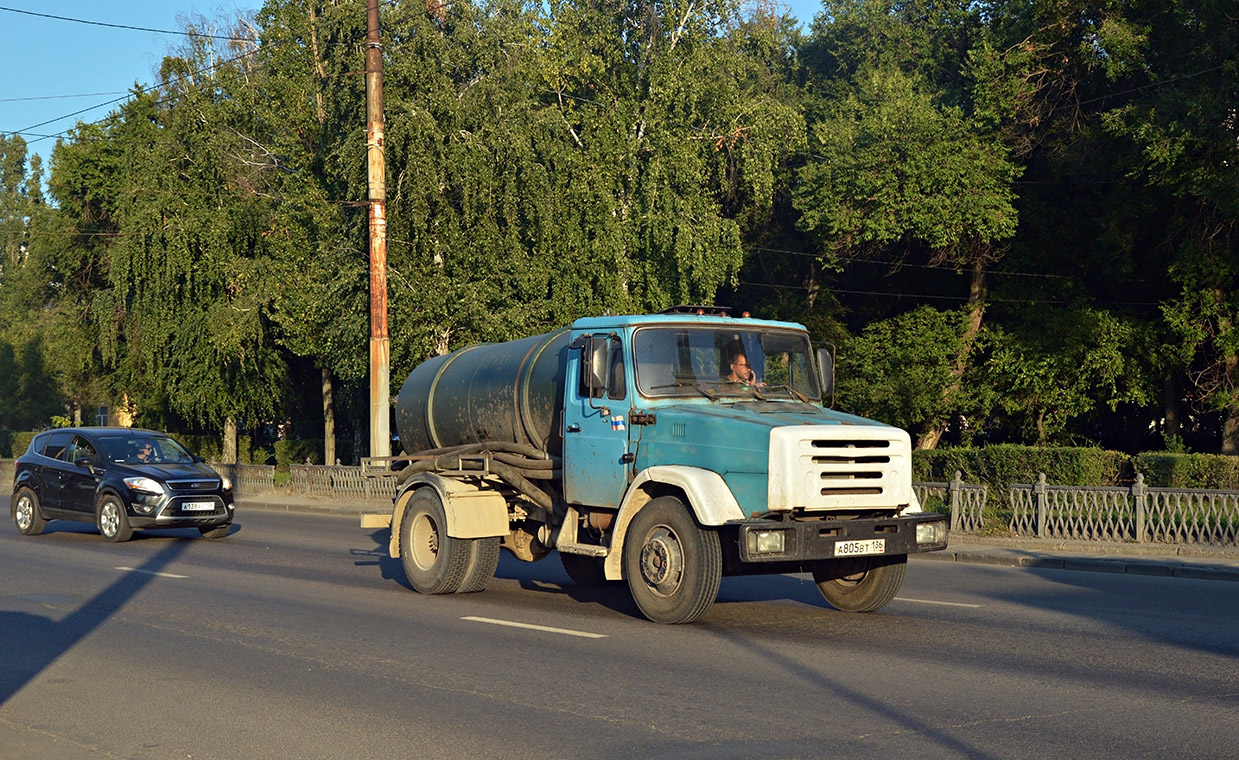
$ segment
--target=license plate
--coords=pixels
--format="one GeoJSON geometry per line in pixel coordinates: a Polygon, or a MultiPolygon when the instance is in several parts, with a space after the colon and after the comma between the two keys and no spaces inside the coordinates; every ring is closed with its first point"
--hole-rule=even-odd
{"type": "Polygon", "coordinates": [[[208,502],[187,502],[183,503],[181,509],[184,511],[212,511],[215,507],[214,502],[206,501],[208,502]]]}
{"type": "Polygon", "coordinates": [[[835,546],[835,556],[879,555],[884,553],[885,549],[885,539],[869,539],[867,540],[858,540],[838,542],[835,546]]]}

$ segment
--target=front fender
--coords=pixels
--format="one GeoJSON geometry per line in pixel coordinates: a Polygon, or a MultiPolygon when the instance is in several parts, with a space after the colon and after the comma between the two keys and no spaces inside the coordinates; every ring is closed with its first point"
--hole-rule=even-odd
{"type": "Polygon", "coordinates": [[[727,484],[718,473],[697,467],[674,465],[650,467],[638,474],[629,487],[616,517],[610,549],[604,561],[605,577],[609,580],[622,579],[622,557],[627,528],[633,517],[649,501],[670,488],[681,492],[698,523],[703,526],[720,526],[730,521],[744,520],[744,514],[727,484]]]}

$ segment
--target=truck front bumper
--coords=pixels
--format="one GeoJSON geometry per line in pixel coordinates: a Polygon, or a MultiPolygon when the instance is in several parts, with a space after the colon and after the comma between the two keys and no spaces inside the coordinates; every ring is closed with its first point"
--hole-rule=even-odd
{"type": "Polygon", "coordinates": [[[740,561],[745,563],[804,562],[860,556],[902,555],[942,550],[947,546],[948,515],[920,513],[911,516],[870,519],[851,519],[807,521],[747,520],[739,524],[738,545],[740,561]]]}

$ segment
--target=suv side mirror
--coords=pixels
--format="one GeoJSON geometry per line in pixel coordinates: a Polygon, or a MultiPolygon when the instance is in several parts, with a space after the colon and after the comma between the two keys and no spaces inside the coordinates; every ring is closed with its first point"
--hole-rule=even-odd
{"type": "Polygon", "coordinates": [[[91,457],[80,457],[74,460],[75,466],[87,469],[93,469],[94,461],[91,457]]]}

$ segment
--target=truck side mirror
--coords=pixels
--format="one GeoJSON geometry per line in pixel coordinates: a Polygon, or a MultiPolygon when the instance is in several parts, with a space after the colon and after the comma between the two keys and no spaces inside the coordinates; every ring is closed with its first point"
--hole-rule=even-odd
{"type": "Polygon", "coordinates": [[[581,349],[580,373],[578,385],[580,396],[591,399],[601,396],[605,392],[608,366],[608,340],[586,335],[579,337],[570,344],[569,349],[581,349]]]}
{"type": "Polygon", "coordinates": [[[835,362],[833,353],[830,347],[818,347],[817,352],[820,385],[823,398],[828,397],[833,398],[835,391],[835,362]]]}
{"type": "Polygon", "coordinates": [[[609,364],[609,341],[596,339],[591,341],[589,348],[588,369],[590,377],[590,385],[592,389],[605,390],[607,383],[607,372],[609,364]]]}

